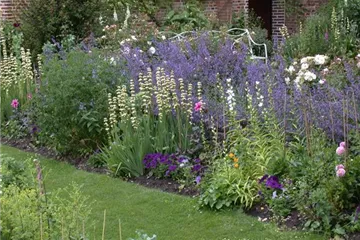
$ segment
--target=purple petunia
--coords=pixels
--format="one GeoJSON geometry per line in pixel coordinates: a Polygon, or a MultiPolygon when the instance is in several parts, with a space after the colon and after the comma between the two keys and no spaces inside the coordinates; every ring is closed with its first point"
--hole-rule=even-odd
{"type": "Polygon", "coordinates": [[[199,172],[201,170],[202,166],[199,164],[197,164],[192,167],[192,172],[199,172]]]}
{"type": "Polygon", "coordinates": [[[281,185],[277,176],[270,176],[267,180],[265,186],[266,184],[266,187],[274,189],[282,189],[283,186],[281,185]]]}
{"type": "Polygon", "coordinates": [[[171,173],[172,172],[176,170],[177,168],[177,166],[175,165],[170,165],[168,169],[171,173]]]}

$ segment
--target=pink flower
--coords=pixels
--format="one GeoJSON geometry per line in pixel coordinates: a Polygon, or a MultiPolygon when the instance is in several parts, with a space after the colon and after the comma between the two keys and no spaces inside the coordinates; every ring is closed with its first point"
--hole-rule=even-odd
{"type": "Polygon", "coordinates": [[[13,99],[11,103],[11,106],[16,109],[18,108],[19,104],[19,103],[18,99],[13,99]]]}
{"type": "Polygon", "coordinates": [[[202,108],[202,104],[204,104],[200,101],[196,103],[195,104],[194,110],[197,112],[201,110],[202,108]]]}
{"type": "Polygon", "coordinates": [[[341,147],[346,148],[346,143],[344,142],[342,142],[338,145],[341,147]]]}
{"type": "Polygon", "coordinates": [[[344,169],[345,168],[344,165],[340,164],[336,166],[335,170],[338,171],[340,169],[344,169]]]}
{"type": "Polygon", "coordinates": [[[336,171],[336,176],[339,177],[343,177],[344,176],[346,172],[345,169],[341,168],[336,171]]]}
{"type": "Polygon", "coordinates": [[[346,149],[344,147],[340,146],[336,149],[336,154],[340,156],[345,153],[346,149]]]}
{"type": "Polygon", "coordinates": [[[28,100],[31,100],[32,99],[32,95],[33,94],[29,93],[27,95],[28,100]]]}

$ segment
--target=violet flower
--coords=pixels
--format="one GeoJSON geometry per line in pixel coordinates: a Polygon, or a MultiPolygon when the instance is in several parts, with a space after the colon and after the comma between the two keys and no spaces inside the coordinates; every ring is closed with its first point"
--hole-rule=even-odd
{"type": "Polygon", "coordinates": [[[265,186],[266,184],[266,187],[274,189],[282,189],[282,185],[279,182],[279,180],[277,176],[270,176],[267,180],[265,186]]]}

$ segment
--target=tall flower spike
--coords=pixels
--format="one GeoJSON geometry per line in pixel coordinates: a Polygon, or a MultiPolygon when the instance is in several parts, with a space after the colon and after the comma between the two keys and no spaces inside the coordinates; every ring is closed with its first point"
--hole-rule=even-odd
{"type": "Polygon", "coordinates": [[[146,88],[147,90],[146,81],[146,80],[143,74],[141,73],[139,73],[139,84],[140,92],[142,95],[142,107],[144,111],[145,114],[149,113],[148,112],[148,105],[149,103],[147,97],[146,98],[147,93],[146,88]]]}
{"type": "Polygon", "coordinates": [[[148,68],[147,70],[147,74],[145,78],[145,88],[146,94],[145,94],[148,104],[149,111],[151,111],[152,105],[152,98],[153,90],[152,77],[152,73],[151,68],[148,68]]]}
{"type": "Polygon", "coordinates": [[[134,80],[130,79],[130,93],[131,93],[130,97],[131,115],[131,123],[134,129],[137,129],[138,127],[138,123],[136,107],[136,96],[135,89],[134,80]]]}
{"type": "Polygon", "coordinates": [[[176,81],[174,76],[174,72],[172,71],[171,70],[170,79],[169,77],[170,83],[170,92],[172,101],[172,105],[173,105],[175,112],[176,110],[179,106],[179,104],[177,94],[177,88],[176,81]]]}
{"type": "Polygon", "coordinates": [[[190,120],[190,123],[192,123],[193,117],[193,102],[192,97],[193,87],[191,83],[188,84],[187,95],[187,110],[188,116],[190,120]]]}
{"type": "Polygon", "coordinates": [[[160,69],[158,68],[156,72],[156,88],[155,86],[154,92],[156,103],[158,107],[159,120],[160,122],[162,121],[163,113],[163,107],[162,94],[163,90],[162,85],[162,81],[160,69]]]}
{"type": "Polygon", "coordinates": [[[168,113],[171,109],[171,105],[169,104],[171,101],[171,80],[169,76],[167,76],[163,68],[161,69],[163,80],[164,86],[163,84],[164,89],[163,94],[163,104],[164,102],[163,108],[166,113],[168,113]]]}
{"type": "Polygon", "coordinates": [[[180,95],[178,100],[179,104],[182,108],[184,108],[187,100],[186,95],[186,93],[183,79],[181,78],[179,78],[179,83],[180,95]]]}
{"type": "Polygon", "coordinates": [[[117,100],[119,101],[118,103],[120,115],[121,121],[126,122],[129,120],[129,113],[128,96],[127,89],[126,85],[121,86],[120,99],[117,100]]]}
{"type": "Polygon", "coordinates": [[[227,102],[230,113],[232,115],[233,112],[235,108],[236,103],[235,100],[234,96],[235,96],[233,88],[231,82],[232,81],[229,77],[226,81],[227,83],[227,92],[226,90],[227,96],[227,102]]]}

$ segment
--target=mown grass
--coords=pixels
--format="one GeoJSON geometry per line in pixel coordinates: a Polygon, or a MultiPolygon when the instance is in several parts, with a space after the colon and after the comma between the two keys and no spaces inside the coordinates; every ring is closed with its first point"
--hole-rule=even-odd
{"type": "MultiPolygon", "coordinates": [[[[85,195],[89,196],[91,200],[96,201],[92,208],[92,217],[97,223],[95,239],[101,239],[102,225],[104,211],[106,208],[106,229],[105,240],[119,239],[118,220],[121,219],[122,225],[122,240],[134,236],[137,229],[143,230],[150,235],[156,234],[159,240],[220,240],[225,239],[238,240],[243,239],[258,240],[274,239],[278,240],[299,239],[325,239],[321,236],[304,232],[286,231],[279,231],[274,224],[260,222],[256,219],[246,215],[240,210],[230,210],[218,212],[197,209],[196,199],[163,192],[147,188],[99,174],[82,171],[66,163],[38,156],[41,161],[45,174],[45,182],[47,191],[53,191],[59,188],[69,185],[74,182],[83,186],[82,190],[85,195]]],[[[35,154],[24,152],[8,146],[0,145],[1,153],[20,161],[35,156],[35,154]]]]}

